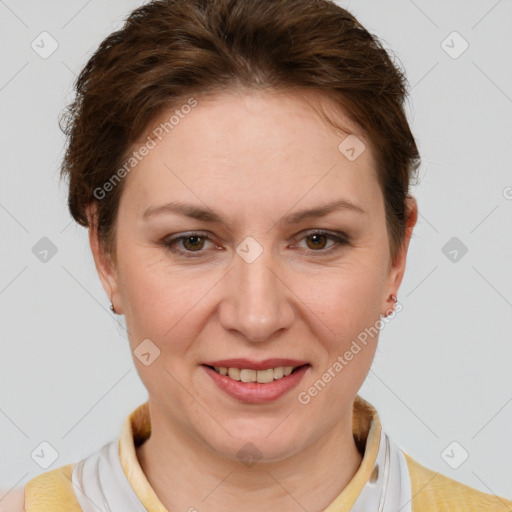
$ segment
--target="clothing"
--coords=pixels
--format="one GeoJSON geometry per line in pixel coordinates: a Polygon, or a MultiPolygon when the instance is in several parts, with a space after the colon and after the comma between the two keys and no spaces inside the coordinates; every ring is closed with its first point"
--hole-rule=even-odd
{"type": "MultiPolygon", "coordinates": [[[[464,512],[511,512],[512,501],[484,493],[423,467],[396,446],[382,428],[378,414],[374,407],[357,395],[353,408],[353,433],[355,441],[363,456],[360,466],[348,484],[323,512],[445,512],[451,511],[464,512]]],[[[137,458],[136,448],[148,438],[151,432],[148,401],[131,412],[124,422],[119,438],[108,443],[92,455],[80,461],[44,473],[30,480],[25,487],[25,512],[145,512],[170,512],[162,505],[143,472],[137,458]]]]}

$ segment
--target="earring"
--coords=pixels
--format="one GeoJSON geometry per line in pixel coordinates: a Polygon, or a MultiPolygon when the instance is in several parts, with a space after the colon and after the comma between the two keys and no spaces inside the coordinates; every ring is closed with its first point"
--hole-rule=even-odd
{"type": "Polygon", "coordinates": [[[395,304],[394,304],[392,309],[390,310],[392,311],[387,311],[384,315],[380,315],[384,317],[384,318],[388,316],[394,311],[394,307],[397,301],[397,297],[393,295],[391,295],[391,299],[393,300],[395,304]]]}
{"type": "Polygon", "coordinates": [[[115,306],[113,304],[112,299],[110,302],[110,309],[114,314],[118,314],[117,313],[115,309],[115,306]]]}

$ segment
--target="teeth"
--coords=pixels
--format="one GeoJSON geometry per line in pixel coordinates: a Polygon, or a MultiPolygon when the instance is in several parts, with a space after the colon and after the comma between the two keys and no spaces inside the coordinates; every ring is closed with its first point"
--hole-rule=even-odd
{"type": "Polygon", "coordinates": [[[274,370],[272,369],[266,369],[268,370],[253,371],[256,375],[256,381],[259,383],[268,383],[273,381],[274,379],[274,370]]]}
{"type": "Polygon", "coordinates": [[[279,367],[262,370],[258,370],[220,367],[214,367],[215,370],[222,375],[226,375],[236,381],[249,382],[268,383],[274,380],[278,380],[286,376],[290,375],[295,367],[291,366],[284,367],[279,367]]]}
{"type": "Polygon", "coordinates": [[[256,382],[257,380],[257,371],[248,369],[241,369],[239,374],[241,382],[256,382]]]}
{"type": "Polygon", "coordinates": [[[241,370],[237,368],[228,368],[227,371],[228,376],[233,379],[239,381],[241,380],[240,376],[241,370]]]}
{"type": "Polygon", "coordinates": [[[273,374],[274,379],[279,379],[283,377],[284,375],[284,368],[282,367],[278,367],[273,370],[274,372],[274,376],[273,374]]]}

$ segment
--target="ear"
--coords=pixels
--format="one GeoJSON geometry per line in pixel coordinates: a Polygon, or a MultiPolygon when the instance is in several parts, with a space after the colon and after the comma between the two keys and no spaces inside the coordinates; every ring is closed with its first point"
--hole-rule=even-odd
{"type": "Polygon", "coordinates": [[[89,241],[95,264],[96,269],[104,290],[110,300],[113,304],[117,313],[122,315],[121,303],[119,293],[117,269],[110,255],[106,253],[104,248],[99,238],[97,216],[97,204],[91,204],[86,208],[86,212],[88,220],[89,230],[89,241]]]}
{"type": "Polygon", "coordinates": [[[397,253],[394,261],[390,263],[389,272],[387,282],[386,293],[384,310],[388,311],[394,307],[394,301],[389,297],[393,295],[396,297],[405,272],[407,253],[412,234],[418,218],[418,208],[416,199],[411,196],[407,196],[406,203],[406,208],[407,214],[406,225],[403,242],[397,253]]]}

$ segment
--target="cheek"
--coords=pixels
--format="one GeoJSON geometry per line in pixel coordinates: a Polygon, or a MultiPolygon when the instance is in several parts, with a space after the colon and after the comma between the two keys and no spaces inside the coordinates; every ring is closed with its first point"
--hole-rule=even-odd
{"type": "Polygon", "coordinates": [[[383,288],[385,284],[384,267],[378,263],[376,258],[371,257],[370,251],[361,251],[352,258],[348,259],[341,265],[330,268],[324,272],[309,276],[305,275],[297,276],[293,288],[302,301],[321,319],[325,326],[339,335],[351,334],[379,318],[383,288]]]}
{"type": "Polygon", "coordinates": [[[323,292],[309,298],[312,312],[310,316],[317,326],[316,335],[324,350],[324,355],[310,384],[314,385],[320,374],[320,380],[331,383],[328,390],[317,403],[318,407],[330,407],[326,405],[335,397],[343,397],[350,400],[362,384],[371,366],[377,345],[380,329],[380,291],[381,281],[377,270],[372,273],[365,267],[357,268],[353,266],[348,273],[341,272],[324,281],[323,292]]]}
{"type": "Polygon", "coordinates": [[[119,260],[120,286],[126,321],[130,332],[134,338],[156,337],[164,322],[172,326],[173,317],[179,315],[179,302],[170,305],[169,301],[180,293],[174,284],[170,287],[171,281],[163,272],[164,266],[162,260],[154,258],[154,252],[131,246],[123,252],[123,256],[119,260]]]}
{"type": "Polygon", "coordinates": [[[196,304],[198,300],[191,291],[195,289],[193,285],[184,274],[171,274],[163,259],[154,257],[155,251],[132,250],[129,257],[124,258],[122,266],[122,292],[128,336],[134,362],[141,380],[153,396],[159,396],[162,387],[176,401],[180,396],[180,386],[176,386],[175,377],[180,381],[185,380],[183,362],[189,355],[191,342],[196,336],[192,329],[198,329],[197,312],[200,308],[196,304]],[[148,352],[152,361],[145,361],[142,356],[148,352]]]}
{"type": "MultiPolygon", "coordinates": [[[[222,301],[222,295],[218,295],[211,287],[222,278],[224,273],[217,267],[206,270],[197,266],[181,267],[173,266],[162,250],[156,248],[138,247],[124,237],[124,243],[120,239],[119,262],[121,290],[127,325],[135,346],[143,339],[152,337],[162,345],[172,339],[176,348],[195,335],[217,302],[222,301]]],[[[315,334],[326,339],[334,339],[338,348],[340,338],[347,340],[375,322],[379,317],[384,268],[375,246],[355,247],[336,263],[305,272],[301,269],[284,269],[283,280],[290,283],[293,291],[288,300],[298,301],[297,308],[304,309],[303,314],[312,315],[310,320],[321,330],[315,334]]],[[[225,275],[224,284],[230,277],[225,275]]]]}
{"type": "Polygon", "coordinates": [[[193,268],[173,268],[163,254],[158,254],[158,249],[132,249],[121,263],[120,268],[122,274],[121,287],[126,320],[133,346],[146,338],[153,339],[163,351],[172,346],[173,352],[180,352],[196,336],[205,315],[204,307],[209,302],[205,299],[214,281],[220,277],[211,278],[193,268]]]}

